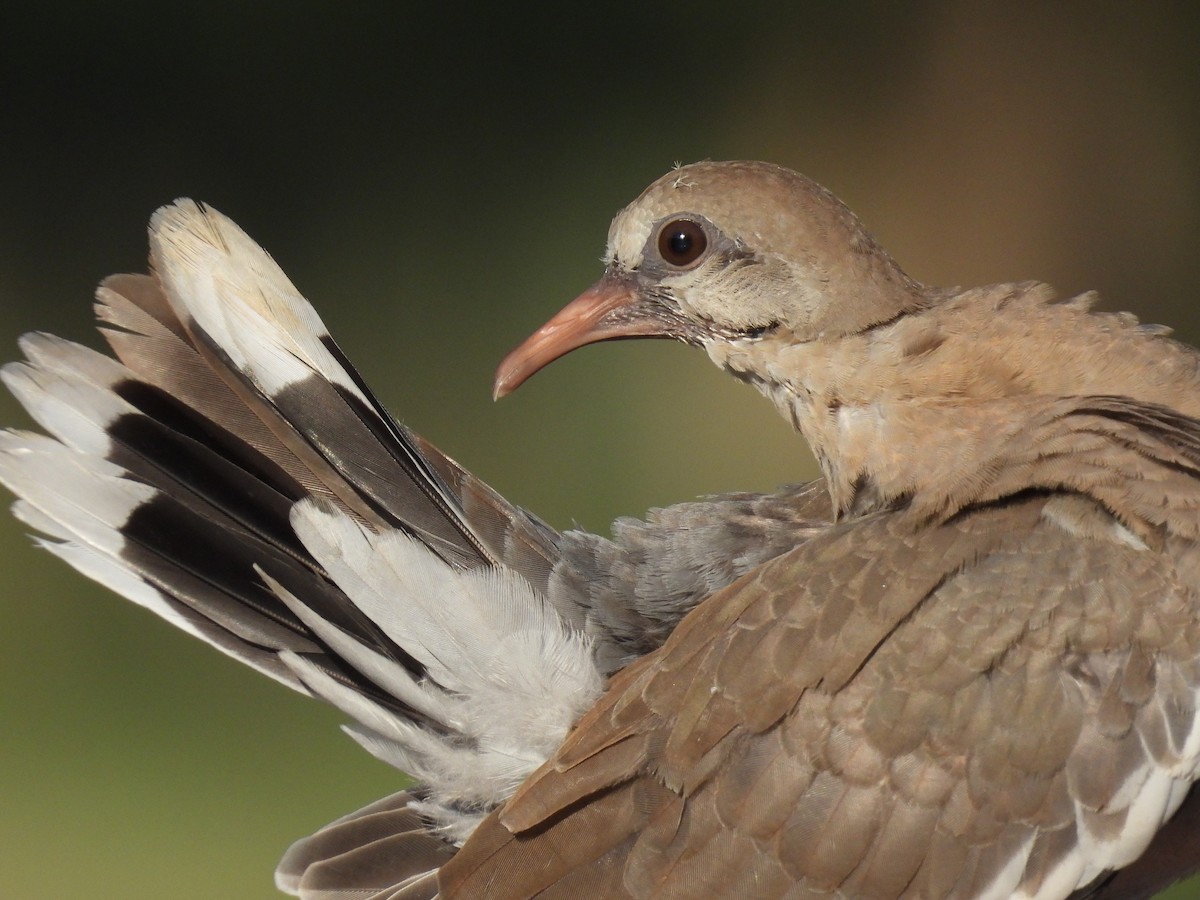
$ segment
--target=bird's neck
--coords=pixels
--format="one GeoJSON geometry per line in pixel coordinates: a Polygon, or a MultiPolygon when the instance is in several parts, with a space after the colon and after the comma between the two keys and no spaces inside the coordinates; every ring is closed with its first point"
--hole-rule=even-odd
{"type": "Polygon", "coordinates": [[[1030,429],[1053,428],[1052,406],[1069,397],[1129,397],[1200,417],[1200,353],[1167,338],[1163,329],[1140,327],[1130,316],[1090,313],[1091,296],[1055,304],[1049,287],[1031,283],[997,286],[941,296],[929,308],[865,332],[835,339],[797,342],[782,334],[708,347],[715,362],[758,387],[809,441],[826,477],[837,515],[867,511],[911,499],[952,498],[956,508],[975,501],[1016,441],[1026,442],[1030,429]]]}

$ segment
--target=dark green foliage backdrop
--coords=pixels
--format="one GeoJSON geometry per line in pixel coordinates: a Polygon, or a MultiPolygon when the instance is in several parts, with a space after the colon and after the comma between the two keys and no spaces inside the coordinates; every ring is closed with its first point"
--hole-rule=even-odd
{"type": "MultiPolygon", "coordinates": [[[[613,517],[723,489],[761,489],[814,474],[807,452],[766,404],[718,374],[700,354],[660,343],[593,347],[558,364],[498,406],[488,400],[491,368],[510,347],[595,277],[609,215],[677,159],[763,157],[806,171],[847,199],[916,278],[944,284],[1042,277],[1066,291],[1099,288],[1107,305],[1176,325],[1188,340],[1200,340],[1195,286],[1200,282],[1200,29],[1185,5],[1141,4],[1120,15],[1095,5],[710,3],[513,8],[498,3],[467,15],[424,5],[291,2],[189,5],[128,2],[7,5],[0,13],[0,338],[10,358],[17,333],[39,327],[91,342],[91,287],[108,272],[143,267],[145,219],[154,207],[182,194],[204,199],[231,215],[274,253],[396,413],[509,495],[557,524],[603,529],[613,517]]],[[[42,554],[7,517],[0,521],[0,897],[271,898],[270,868],[289,840],[397,786],[397,776],[337,733],[338,715],[284,691],[76,578],[42,554]]],[[[0,422],[27,421],[5,396],[0,422]]]]}

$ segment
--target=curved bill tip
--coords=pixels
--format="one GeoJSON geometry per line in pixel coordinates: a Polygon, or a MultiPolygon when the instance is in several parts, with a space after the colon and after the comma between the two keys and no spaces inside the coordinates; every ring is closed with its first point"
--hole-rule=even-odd
{"type": "Polygon", "coordinates": [[[614,338],[656,334],[656,330],[648,330],[648,318],[636,315],[634,311],[640,300],[635,286],[629,279],[611,275],[606,275],[565,307],[504,358],[496,372],[493,388],[493,398],[498,399],[511,393],[531,376],[554,360],[584,345],[614,338]]]}

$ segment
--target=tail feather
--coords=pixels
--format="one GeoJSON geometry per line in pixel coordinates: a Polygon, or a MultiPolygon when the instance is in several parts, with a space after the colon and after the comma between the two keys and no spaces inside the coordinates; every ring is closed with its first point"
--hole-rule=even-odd
{"type": "Polygon", "coordinates": [[[277,415],[274,419],[335,471],[341,480],[389,525],[409,532],[450,562],[460,565],[494,564],[496,560],[465,521],[439,478],[349,366],[319,317],[269,256],[231,221],[187,200],[157,211],[151,225],[152,264],[161,277],[168,302],[195,345],[230,383],[243,386],[253,400],[266,403],[277,415]]]}
{"type": "Polygon", "coordinates": [[[174,597],[160,590],[122,564],[81,544],[70,542],[67,535],[62,542],[39,540],[39,545],[61,559],[80,573],[158,615],[173,625],[290,688],[306,694],[310,693],[303,683],[283,661],[276,649],[265,649],[238,636],[174,597]]]}
{"type": "Polygon", "coordinates": [[[69,447],[105,458],[135,478],[228,525],[237,525],[299,559],[306,554],[286,522],[290,507],[304,492],[235,434],[216,427],[171,396],[141,382],[120,363],[87,348],[46,334],[29,334],[20,342],[29,362],[5,365],[2,376],[7,387],[26,407],[40,425],[69,447]]]}
{"type": "Polygon", "coordinates": [[[76,569],[286,685],[334,704],[354,721],[345,730],[368,751],[419,778],[424,787],[343,819],[294,846],[279,867],[279,886],[302,897],[430,898],[436,893],[436,871],[481,821],[557,748],[581,713],[599,697],[607,674],[657,645],[703,596],[814,533],[814,510],[828,507],[818,489],[794,488],[763,497],[730,494],[618,524],[613,541],[580,532],[560,533],[508,501],[388,414],[333,342],[321,321],[267,254],[229,220],[188,200],[157,212],[151,224],[152,275],[112,275],[97,291],[96,315],[116,359],[48,335],[29,335],[21,342],[27,361],[4,367],[2,380],[51,436],[0,431],[0,481],[18,495],[15,514],[47,537],[39,543],[76,569]],[[680,554],[674,542],[682,518],[691,537],[690,553],[680,554]],[[729,560],[718,568],[696,564],[708,557],[729,560]]]}
{"type": "Polygon", "coordinates": [[[344,484],[331,467],[297,437],[270,404],[227,376],[193,343],[168,303],[160,281],[152,275],[118,275],[105,279],[97,293],[96,310],[103,334],[119,359],[136,378],[119,386],[121,393],[161,414],[173,403],[180,419],[195,410],[211,425],[205,433],[230,458],[256,471],[265,470],[264,459],[274,467],[272,482],[293,502],[305,496],[324,497],[365,520],[378,521],[351,486],[344,484]]]}
{"type": "MultiPolygon", "coordinates": [[[[41,544],[76,568],[230,654],[305,693],[309,691],[276,657],[281,648],[310,653],[321,649],[279,615],[264,613],[272,598],[266,591],[258,592],[264,602],[245,597],[247,591],[228,592],[219,581],[232,570],[210,564],[197,574],[188,564],[138,542],[143,532],[135,524],[139,510],[158,503],[174,503],[150,486],[127,478],[122,470],[105,459],[81,453],[36,433],[0,432],[0,481],[23,496],[13,510],[20,519],[58,540],[41,544]]],[[[209,542],[221,539],[219,528],[203,528],[209,542]]]]}
{"type": "Polygon", "coordinates": [[[558,559],[558,533],[518,509],[390,417],[350,367],[316,315],[266,255],[227,219],[183,201],[157,214],[152,227],[152,276],[113,276],[98,291],[96,312],[117,360],[49,335],[28,335],[21,344],[27,360],[4,368],[3,380],[51,437],[15,432],[0,436],[0,480],[20,496],[17,514],[50,537],[43,544],[80,571],[289,686],[332,702],[356,721],[351,733],[364,746],[428,783],[420,804],[422,826],[439,841],[458,842],[542,760],[601,689],[591,639],[581,633],[584,603],[562,591],[556,605],[545,590],[558,559]]]}

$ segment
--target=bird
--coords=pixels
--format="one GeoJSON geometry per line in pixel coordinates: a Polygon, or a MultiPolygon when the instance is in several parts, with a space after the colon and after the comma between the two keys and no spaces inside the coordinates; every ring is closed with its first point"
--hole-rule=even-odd
{"type": "Polygon", "coordinates": [[[555,359],[591,343],[624,338],[669,338],[702,349],[717,366],[760,391],[812,447],[823,477],[763,494],[717,494],[615,522],[611,537],[555,529],[498,494],[386,411],[279,266],[234,223],[206,205],[180,199],[150,219],[150,274],[110,276],[97,291],[96,313],[112,357],[42,333],[21,339],[26,360],[3,368],[2,379],[46,433],[12,430],[0,434],[0,479],[18,498],[13,510],[48,550],[85,574],[274,679],[341,709],[351,738],[416,782],[295,842],[275,870],[278,888],[300,898],[1002,898],[1146,898],[1200,866],[1195,840],[1200,756],[1200,353],[1128,314],[1096,311],[1094,294],[1062,299],[1039,281],[940,289],[911,279],[836,196],[800,174],[767,162],[701,162],[671,169],[616,215],[609,229],[602,276],[501,362],[493,392],[503,397],[555,359]]]}

